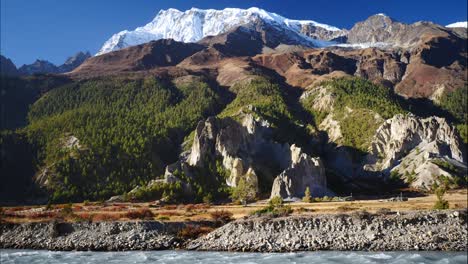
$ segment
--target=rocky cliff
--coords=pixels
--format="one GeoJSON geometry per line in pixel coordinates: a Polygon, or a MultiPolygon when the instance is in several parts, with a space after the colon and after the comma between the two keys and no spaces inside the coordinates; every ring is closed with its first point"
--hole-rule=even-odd
{"type": "Polygon", "coordinates": [[[466,147],[462,142],[455,128],[447,123],[445,119],[437,117],[420,118],[410,114],[408,115],[398,115],[384,122],[377,130],[370,147],[370,153],[366,159],[367,164],[364,165],[364,170],[369,171],[378,171],[387,175],[392,171],[406,176],[405,178],[413,187],[429,189],[435,178],[440,175],[452,177],[463,177],[463,170],[466,174],[466,147]],[[450,173],[447,169],[440,165],[440,161],[451,164],[461,170],[461,173],[450,173]]]}
{"type": "Polygon", "coordinates": [[[319,158],[313,158],[294,145],[280,144],[271,139],[271,127],[267,121],[257,118],[252,114],[242,114],[239,122],[229,118],[221,119],[211,117],[199,123],[195,132],[194,138],[190,153],[184,153],[176,164],[171,165],[166,168],[166,178],[176,178],[175,171],[183,171],[187,175],[193,175],[192,168],[197,167],[207,167],[209,162],[215,160],[221,160],[222,166],[228,173],[225,184],[235,188],[241,178],[254,185],[258,191],[260,185],[270,184],[274,181],[270,196],[295,197],[302,197],[307,186],[311,189],[314,196],[321,196],[331,192],[326,188],[326,177],[323,165],[319,158]]]}

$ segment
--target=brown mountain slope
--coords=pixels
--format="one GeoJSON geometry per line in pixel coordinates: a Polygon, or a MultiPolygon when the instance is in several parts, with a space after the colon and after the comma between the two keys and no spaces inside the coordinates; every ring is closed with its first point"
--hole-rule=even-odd
{"type": "Polygon", "coordinates": [[[70,73],[71,76],[95,76],[119,73],[120,72],[129,72],[149,70],[160,67],[172,66],[177,64],[187,57],[204,48],[204,46],[196,43],[184,43],[175,41],[171,39],[154,41],[144,44],[135,46],[93,57],[88,59],[79,67],[70,73]]]}
{"type": "Polygon", "coordinates": [[[186,73],[205,76],[224,86],[230,86],[239,81],[249,79],[254,74],[261,72],[268,75],[281,76],[287,84],[297,87],[306,88],[329,76],[339,76],[348,75],[361,77],[394,89],[398,93],[406,97],[415,97],[434,98],[443,93],[463,86],[467,82],[466,71],[466,38],[455,32],[431,23],[417,23],[410,25],[400,23],[383,16],[374,16],[361,24],[357,24],[350,33],[351,41],[385,41],[392,39],[401,44],[411,44],[409,48],[397,47],[381,49],[377,48],[355,49],[339,47],[315,48],[301,46],[299,37],[261,23],[253,23],[239,27],[220,35],[205,38],[198,43],[183,43],[170,40],[159,40],[90,58],[69,75],[76,77],[85,78],[94,76],[125,73],[152,74],[166,78],[178,77],[186,73]],[[374,29],[369,35],[370,39],[362,39],[364,27],[370,27],[374,29]],[[421,35],[415,35],[413,31],[420,27],[424,28],[421,35]],[[375,33],[379,38],[370,36],[375,33]]]}

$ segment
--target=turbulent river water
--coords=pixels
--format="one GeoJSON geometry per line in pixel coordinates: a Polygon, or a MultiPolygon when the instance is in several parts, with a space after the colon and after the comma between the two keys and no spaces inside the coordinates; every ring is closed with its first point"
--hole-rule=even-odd
{"type": "Polygon", "coordinates": [[[19,263],[25,263],[29,264],[42,263],[60,264],[89,263],[97,263],[101,264],[108,263],[136,263],[191,264],[201,263],[205,264],[218,263],[266,263],[270,264],[303,263],[318,263],[322,264],[329,263],[357,263],[361,264],[372,263],[396,263],[400,264],[409,263],[467,263],[467,257],[466,252],[340,252],[328,251],[324,252],[284,253],[240,253],[218,252],[166,251],[138,251],[116,252],[68,252],[36,250],[0,250],[0,264],[19,263]]]}

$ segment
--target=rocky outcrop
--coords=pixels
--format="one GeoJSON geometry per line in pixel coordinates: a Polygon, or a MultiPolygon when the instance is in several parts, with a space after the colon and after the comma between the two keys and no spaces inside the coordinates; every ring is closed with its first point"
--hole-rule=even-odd
{"type": "Polygon", "coordinates": [[[348,43],[386,43],[392,46],[404,47],[408,48],[417,44],[423,35],[431,35],[444,34],[447,30],[447,29],[439,25],[429,22],[417,22],[413,24],[407,24],[399,22],[384,14],[378,14],[370,17],[364,21],[355,24],[348,34],[348,43]]]}
{"type": "Polygon", "coordinates": [[[290,147],[291,153],[291,163],[280,175],[275,178],[270,197],[272,198],[277,196],[290,198],[295,197],[299,198],[304,196],[304,192],[306,188],[309,188],[312,196],[321,196],[328,195],[331,193],[326,186],[326,181],[325,168],[320,158],[314,158],[302,152],[302,150],[294,145],[290,147]]]}
{"type": "Polygon", "coordinates": [[[347,38],[348,31],[343,29],[344,30],[336,30],[332,31],[312,24],[302,23],[304,24],[300,24],[300,32],[303,34],[315,39],[331,41],[342,43],[346,42],[347,38]]]}
{"type": "Polygon", "coordinates": [[[441,36],[427,36],[421,39],[420,44],[412,49],[410,53],[410,61],[402,81],[395,86],[396,92],[406,97],[416,97],[431,98],[443,92],[449,92],[464,86],[467,81],[466,69],[467,63],[467,39],[458,37],[449,32],[445,35],[441,36]]]}
{"type": "Polygon", "coordinates": [[[442,154],[461,162],[466,162],[463,145],[454,127],[450,126],[443,118],[436,117],[422,118],[417,117],[411,114],[405,115],[400,114],[388,120],[381,126],[377,130],[371,145],[370,153],[371,157],[378,158],[378,168],[382,170],[393,167],[398,160],[407,154],[413,149],[419,146],[421,147],[431,142],[438,141],[447,146],[447,152],[442,154]]]}
{"type": "Polygon", "coordinates": [[[253,218],[232,222],[194,241],[188,243],[188,249],[219,251],[282,252],[299,251],[338,250],[394,251],[427,250],[465,251],[468,237],[466,226],[466,211],[445,211],[443,212],[415,212],[373,215],[374,214],[335,215],[320,215],[291,217],[275,219],[253,218]]]}
{"type": "Polygon", "coordinates": [[[267,121],[255,117],[252,113],[247,114],[241,113],[235,118],[241,121],[236,121],[230,118],[221,119],[212,117],[198,123],[191,150],[181,155],[179,161],[167,167],[165,175],[166,178],[177,178],[177,172],[182,172],[190,178],[193,173],[193,167],[204,168],[209,167],[210,162],[219,161],[227,173],[226,184],[232,187],[236,187],[240,179],[243,178],[258,189],[261,182],[270,184],[275,180],[271,196],[296,197],[302,194],[307,186],[316,191],[314,195],[318,196],[326,193],[326,178],[323,165],[319,158],[313,158],[306,154],[299,148],[294,145],[290,147],[289,144],[279,144],[271,138],[272,129],[267,121]]]}
{"type": "Polygon", "coordinates": [[[388,120],[378,128],[371,145],[370,152],[366,159],[366,163],[364,166],[364,171],[380,171],[387,175],[394,167],[399,166],[397,171],[402,172],[407,172],[409,168],[423,178],[416,180],[416,186],[428,186],[430,183],[426,175],[439,172],[428,168],[428,163],[430,159],[441,158],[452,160],[457,163],[466,163],[465,147],[459,137],[455,129],[446,122],[445,119],[437,117],[421,118],[415,116],[411,114],[405,115],[400,114],[388,120]],[[405,169],[401,170],[404,165],[405,169]]]}
{"type": "Polygon", "coordinates": [[[440,182],[440,176],[443,176],[456,182],[456,177],[466,177],[467,165],[449,157],[450,154],[447,145],[440,141],[434,141],[427,144],[420,144],[421,148],[417,147],[410,151],[409,154],[402,158],[398,164],[391,170],[391,174],[395,175],[406,182],[413,188],[430,190],[434,181],[440,182]]]}
{"type": "Polygon", "coordinates": [[[178,162],[167,167],[166,170],[166,177],[177,178],[176,171],[183,172],[186,176],[191,177],[193,168],[206,168],[209,164],[218,160],[228,174],[226,180],[226,184],[234,188],[242,177],[253,184],[258,187],[258,179],[256,171],[263,168],[262,175],[273,179],[276,172],[265,162],[269,162],[276,164],[280,167],[286,167],[289,161],[283,159],[289,159],[288,152],[289,146],[283,145],[273,142],[270,138],[271,130],[268,122],[256,118],[251,114],[241,114],[239,122],[229,118],[220,119],[214,117],[210,117],[204,121],[199,122],[196,129],[192,146],[190,151],[182,154],[178,162]]]}

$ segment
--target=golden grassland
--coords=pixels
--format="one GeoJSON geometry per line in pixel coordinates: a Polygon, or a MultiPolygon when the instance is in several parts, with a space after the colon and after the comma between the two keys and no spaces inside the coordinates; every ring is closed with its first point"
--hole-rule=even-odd
{"type": "MultiPolygon", "coordinates": [[[[153,203],[77,203],[69,205],[65,204],[48,206],[28,206],[2,207],[0,214],[0,221],[17,223],[32,222],[42,222],[58,220],[71,222],[78,221],[120,221],[153,220],[179,222],[212,220],[213,212],[226,211],[232,213],[233,218],[238,219],[266,206],[267,200],[263,200],[246,206],[233,204],[212,205],[206,204],[186,204],[157,206],[153,203]]],[[[391,202],[384,199],[368,199],[340,202],[336,201],[307,203],[301,202],[294,202],[289,204],[294,211],[292,215],[334,214],[339,213],[350,213],[358,211],[366,211],[372,213],[378,212],[381,210],[400,211],[431,210],[437,198],[432,193],[417,197],[408,198],[408,201],[391,202]]],[[[448,191],[444,197],[449,203],[451,209],[468,209],[468,191],[464,189],[448,191]]]]}

